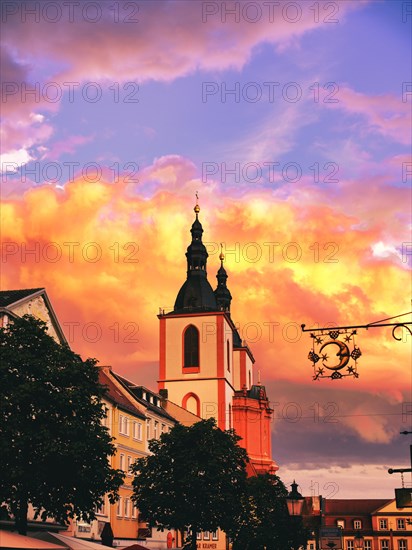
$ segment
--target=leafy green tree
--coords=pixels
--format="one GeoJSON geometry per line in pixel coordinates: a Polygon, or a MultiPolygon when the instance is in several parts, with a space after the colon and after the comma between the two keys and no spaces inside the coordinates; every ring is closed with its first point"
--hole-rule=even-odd
{"type": "Polygon", "coordinates": [[[47,332],[47,327],[44,322],[26,314],[23,318],[11,319],[8,327],[0,329],[1,364],[0,369],[0,453],[2,469],[0,480],[0,501],[5,503],[9,512],[13,514],[19,533],[26,534],[28,506],[30,502],[43,521],[47,516],[63,523],[76,515],[87,521],[94,519],[94,508],[103,502],[103,497],[107,492],[111,502],[115,502],[118,490],[123,480],[123,473],[110,467],[108,457],[116,452],[108,431],[101,422],[105,415],[102,399],[106,390],[98,382],[98,370],[94,358],[84,361],[67,346],[57,343],[47,332]]]}
{"type": "Polygon", "coordinates": [[[238,531],[234,537],[233,550],[289,550],[293,548],[306,547],[308,533],[303,526],[302,517],[290,517],[286,503],[287,489],[278,476],[269,474],[264,474],[248,478],[246,490],[244,497],[243,518],[239,525],[238,531]]]}
{"type": "Polygon", "coordinates": [[[178,424],[168,433],[162,434],[159,440],[150,440],[149,447],[152,454],[137,460],[133,468],[135,475],[133,483],[134,492],[133,499],[142,514],[152,527],[163,529],[176,529],[189,532],[186,542],[186,548],[196,549],[196,534],[200,531],[214,531],[219,528],[230,534],[242,515],[242,496],[245,490],[247,453],[237,443],[240,439],[232,430],[223,431],[218,428],[214,419],[207,419],[188,427],[178,424]]]}

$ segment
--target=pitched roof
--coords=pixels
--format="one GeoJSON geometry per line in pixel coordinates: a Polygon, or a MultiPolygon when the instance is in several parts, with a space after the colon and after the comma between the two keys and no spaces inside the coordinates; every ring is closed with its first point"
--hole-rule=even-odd
{"type": "Polygon", "coordinates": [[[99,383],[107,387],[107,399],[116,404],[120,408],[142,419],[146,419],[146,418],[142,411],[139,410],[126,395],[121,392],[116,386],[108,374],[101,369],[99,369],[99,383]]]}
{"type": "Polygon", "coordinates": [[[134,399],[143,405],[147,410],[174,422],[177,420],[168,413],[165,409],[160,406],[157,406],[142,398],[143,390],[147,392],[156,396],[159,402],[161,401],[160,395],[142,386],[137,385],[129,380],[115,373],[112,373],[121,384],[133,395],[134,399]]]}
{"type": "Polygon", "coordinates": [[[25,536],[12,532],[2,530],[0,533],[0,548],[17,549],[49,550],[61,550],[69,548],[63,544],[58,545],[50,542],[43,541],[33,537],[25,536]]]}
{"type": "Polygon", "coordinates": [[[12,305],[21,300],[39,292],[45,290],[45,288],[35,288],[31,289],[6,290],[0,291],[0,307],[4,307],[12,305]]]}
{"type": "Polygon", "coordinates": [[[325,499],[324,510],[326,514],[331,515],[349,516],[362,515],[366,515],[370,514],[379,508],[392,501],[394,499],[325,499]]]}
{"type": "Polygon", "coordinates": [[[167,399],[162,399],[162,405],[167,412],[176,420],[181,424],[185,426],[190,426],[197,422],[200,422],[201,418],[184,408],[172,402],[167,399]]]}

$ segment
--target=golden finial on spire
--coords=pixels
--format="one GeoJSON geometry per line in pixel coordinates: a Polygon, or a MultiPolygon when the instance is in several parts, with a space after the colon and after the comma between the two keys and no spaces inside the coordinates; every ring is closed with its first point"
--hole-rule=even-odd
{"type": "Polygon", "coordinates": [[[220,243],[221,251],[219,257],[219,258],[223,264],[223,260],[225,259],[225,257],[223,253],[223,243],[220,243]]]}
{"type": "Polygon", "coordinates": [[[200,208],[198,204],[198,191],[195,192],[196,200],[196,204],[194,208],[194,212],[196,213],[196,217],[197,216],[200,210],[200,208]]]}

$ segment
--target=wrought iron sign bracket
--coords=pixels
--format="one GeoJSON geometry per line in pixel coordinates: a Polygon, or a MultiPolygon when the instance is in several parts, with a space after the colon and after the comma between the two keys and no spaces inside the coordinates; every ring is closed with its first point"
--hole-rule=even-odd
{"type": "Polygon", "coordinates": [[[318,328],[306,328],[305,324],[301,325],[302,332],[309,332],[313,342],[312,347],[308,355],[308,359],[312,362],[314,370],[313,380],[318,380],[322,378],[340,379],[346,376],[360,377],[357,370],[357,361],[362,354],[360,349],[355,342],[355,337],[357,334],[357,329],[365,329],[381,327],[392,327],[392,337],[398,341],[402,341],[402,336],[400,336],[398,331],[404,329],[412,336],[412,322],[386,322],[412,313],[408,312],[397,316],[367,324],[357,325],[338,326],[318,328]]]}

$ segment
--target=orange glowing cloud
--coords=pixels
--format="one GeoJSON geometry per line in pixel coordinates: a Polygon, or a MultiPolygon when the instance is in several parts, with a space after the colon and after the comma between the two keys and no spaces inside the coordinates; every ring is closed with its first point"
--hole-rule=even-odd
{"type": "MultiPolygon", "coordinates": [[[[351,324],[374,321],[408,310],[409,296],[399,294],[399,288],[409,289],[410,279],[405,264],[399,256],[377,257],[372,254],[372,244],[382,239],[388,229],[385,219],[360,229],[361,218],[345,212],[347,202],[309,205],[278,199],[275,192],[271,202],[257,189],[246,192],[240,204],[215,185],[203,185],[196,177],[194,166],[188,160],[175,156],[158,159],[142,176],[142,183],[157,182],[152,198],[144,198],[124,184],[90,183],[79,179],[67,184],[64,190],[43,186],[28,191],[21,200],[6,201],[2,209],[3,288],[46,287],[71,346],[84,355],[93,356],[134,378],[155,381],[157,374],[158,344],[157,312],[159,307],[172,308],[178,291],[186,276],[185,251],[190,239],[194,191],[200,189],[204,241],[209,249],[208,278],[214,288],[221,242],[226,256],[226,266],[229,276],[228,285],[233,295],[232,314],[242,337],[250,344],[265,379],[311,380],[311,365],[306,356],[312,344],[308,334],[300,334],[300,325],[351,324]]],[[[362,348],[361,377],[355,382],[358,388],[379,391],[386,387],[389,368],[392,390],[399,395],[410,381],[405,365],[410,360],[407,338],[397,344],[391,337],[389,329],[372,329],[358,334],[358,345],[362,348]]],[[[401,208],[405,190],[392,188],[390,195],[394,212],[401,208]]],[[[391,220],[392,231],[401,235],[403,220],[391,220]]],[[[382,187],[382,203],[390,191],[382,187]]],[[[341,381],[343,389],[353,382],[341,381]]]]}

